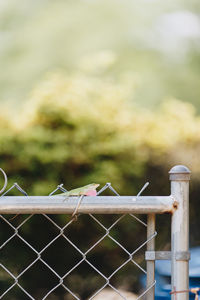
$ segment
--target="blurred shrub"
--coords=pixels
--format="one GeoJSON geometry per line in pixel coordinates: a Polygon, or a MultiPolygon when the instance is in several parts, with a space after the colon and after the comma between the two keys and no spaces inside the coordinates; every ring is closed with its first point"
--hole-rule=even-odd
{"type": "Polygon", "coordinates": [[[66,187],[70,188],[94,181],[103,184],[110,180],[121,193],[135,193],[143,181],[143,177],[157,168],[164,174],[174,164],[183,163],[191,167],[198,175],[200,168],[198,154],[200,135],[199,127],[200,123],[192,105],[173,99],[166,100],[162,106],[152,113],[135,105],[133,101],[135,88],[134,77],[129,74],[114,79],[104,75],[100,72],[95,74],[92,70],[88,72],[78,72],[74,74],[67,75],[59,73],[49,75],[46,80],[35,89],[23,109],[12,115],[1,112],[0,147],[1,166],[8,172],[10,178],[19,181],[31,194],[48,194],[59,182],[64,182],[66,187]]]}

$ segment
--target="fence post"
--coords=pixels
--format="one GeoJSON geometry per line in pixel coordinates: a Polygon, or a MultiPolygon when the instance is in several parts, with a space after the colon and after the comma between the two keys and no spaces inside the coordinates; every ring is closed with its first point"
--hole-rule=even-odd
{"type": "MultiPolygon", "coordinates": [[[[147,260],[147,288],[151,286],[154,282],[155,280],[155,260],[147,260]]],[[[155,214],[148,214],[147,217],[147,239],[149,239],[155,232],[155,214]]],[[[154,286],[147,292],[146,296],[146,300],[154,300],[155,296],[155,288],[154,286]]],[[[155,251],[155,238],[152,238],[147,244],[147,251],[155,251]]]]}
{"type": "Polygon", "coordinates": [[[174,198],[177,203],[176,207],[172,215],[171,238],[171,290],[175,292],[178,291],[183,291],[179,293],[173,293],[171,297],[172,300],[189,300],[189,294],[187,291],[189,287],[189,263],[187,255],[189,250],[189,190],[190,170],[186,167],[182,165],[177,165],[170,170],[171,194],[174,198]],[[187,292],[182,292],[185,290],[187,292]]]}

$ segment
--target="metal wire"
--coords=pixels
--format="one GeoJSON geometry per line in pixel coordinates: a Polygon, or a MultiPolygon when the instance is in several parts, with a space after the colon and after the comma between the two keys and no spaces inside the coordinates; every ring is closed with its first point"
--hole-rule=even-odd
{"type": "Polygon", "coordinates": [[[0,194],[3,193],[7,186],[7,182],[8,182],[6,173],[5,172],[1,167],[0,170],[2,173],[4,177],[4,184],[1,190],[0,189],[0,194]]]}
{"type": "MultiPolygon", "coordinates": [[[[34,247],[19,233],[19,229],[31,219],[35,215],[30,215],[27,217],[16,227],[4,215],[0,215],[1,219],[13,230],[13,234],[5,241],[0,245],[0,249],[2,249],[15,237],[24,243],[37,257],[17,275],[15,275],[10,271],[5,262],[0,264],[0,266],[14,281],[0,296],[0,300],[10,292],[16,285],[29,299],[36,300],[19,282],[20,277],[33,267],[38,261],[48,268],[49,271],[57,277],[57,283],[43,296],[43,300],[53,293],[57,288],[62,287],[68,293],[76,299],[78,300],[82,299],[63,282],[74,270],[84,262],[88,264],[104,281],[104,283],[94,294],[90,296],[90,300],[100,293],[105,287],[109,287],[119,295],[122,299],[126,299],[122,292],[117,289],[111,282],[112,277],[129,263],[131,263],[138,268],[144,274],[146,274],[146,270],[135,261],[135,256],[141,248],[143,248],[150,240],[154,239],[157,234],[156,232],[146,240],[132,252],[128,251],[125,246],[112,236],[111,230],[126,216],[121,214],[108,228],[95,216],[89,213],[89,217],[95,222],[104,230],[104,234],[84,252],[63,232],[75,221],[72,219],[63,226],[59,226],[52,218],[43,213],[43,217],[56,227],[59,233],[39,251],[34,247]],[[106,238],[108,238],[124,252],[127,257],[127,259],[108,276],[104,274],[92,263],[88,259],[88,254],[106,238]],[[61,276],[50,266],[43,256],[44,251],[54,243],[60,236],[74,248],[74,251],[79,253],[81,257],[77,263],[61,276]]],[[[108,183],[98,192],[98,196],[107,189],[110,189],[115,195],[120,196],[111,185],[111,183],[108,183]]],[[[16,188],[25,195],[27,194],[16,182],[12,187],[7,190],[4,195],[14,188],[16,188]]],[[[131,213],[130,217],[147,228],[147,224],[131,213]]],[[[142,293],[137,299],[141,299],[155,284],[155,282],[142,293]]],[[[57,190],[66,191],[62,184],[49,194],[53,195],[57,190]]],[[[145,189],[143,187],[140,193],[145,189]]]]}

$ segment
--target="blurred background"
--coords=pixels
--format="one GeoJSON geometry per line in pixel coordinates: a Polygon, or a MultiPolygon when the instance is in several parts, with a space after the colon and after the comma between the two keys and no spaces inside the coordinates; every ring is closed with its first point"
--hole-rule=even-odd
{"type": "MultiPolygon", "coordinates": [[[[10,187],[16,181],[31,195],[47,195],[61,182],[68,190],[92,182],[103,184],[109,181],[120,194],[135,195],[147,180],[151,183],[145,193],[149,195],[169,194],[168,170],[175,164],[186,164],[192,171],[190,206],[191,234],[190,238],[191,246],[200,245],[198,211],[200,172],[200,100],[200,5],[199,1],[158,0],[26,0],[0,0],[0,136],[0,167],[8,173],[10,187]]],[[[170,216],[158,216],[158,228],[157,249],[168,249],[170,236],[169,229],[170,216]]],[[[125,289],[139,291],[137,276],[129,272],[125,289]]],[[[23,232],[35,238],[37,233],[33,228],[41,228],[40,220],[34,223],[32,218],[23,232]]],[[[82,284],[78,291],[84,300],[92,293],[86,280],[81,279],[82,284]]],[[[103,254],[114,249],[110,243],[105,243],[99,251],[103,254]]],[[[1,283],[4,289],[10,279],[0,270],[1,283]]],[[[34,289],[35,295],[42,295],[43,284],[37,284],[34,289]]],[[[9,230],[6,226],[0,233],[2,241],[9,235],[9,230]]],[[[61,292],[48,299],[70,299],[61,292]]],[[[26,299],[16,291],[12,295],[12,299],[26,299]]],[[[24,252],[18,249],[19,261],[23,262],[24,252]]],[[[82,270],[74,278],[75,286],[80,280],[82,270]]],[[[81,240],[80,232],[74,228],[74,236],[81,240]]],[[[136,224],[133,232],[138,236],[140,229],[136,224]]],[[[130,229],[128,219],[124,230],[127,234],[130,229]]],[[[17,252],[15,248],[8,251],[12,257],[17,252]]],[[[80,224],[86,224],[85,217],[80,217],[80,224]]],[[[50,279],[44,276],[47,287],[50,279]]],[[[17,266],[9,266],[17,273],[17,266]]],[[[21,222],[21,216],[12,223],[21,222]]],[[[65,218],[61,216],[59,222],[64,222],[65,218]]],[[[134,239],[128,242],[134,246],[134,239]]],[[[121,233],[115,229],[115,235],[121,233]]],[[[101,264],[99,252],[97,256],[101,264]]],[[[6,249],[3,258],[7,256],[6,249]]]]}

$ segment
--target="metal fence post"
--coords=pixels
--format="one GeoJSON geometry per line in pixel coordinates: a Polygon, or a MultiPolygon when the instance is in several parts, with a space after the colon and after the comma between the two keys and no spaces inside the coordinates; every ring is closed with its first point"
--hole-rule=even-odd
{"type": "Polygon", "coordinates": [[[176,300],[188,300],[189,298],[188,287],[189,289],[189,263],[188,259],[189,243],[189,190],[190,170],[186,167],[182,165],[179,165],[172,168],[169,173],[171,182],[171,194],[177,202],[177,206],[174,211],[172,215],[171,238],[171,286],[172,294],[171,299],[176,300]],[[176,291],[180,291],[180,293],[176,293],[176,291]]]}
{"type": "MultiPolygon", "coordinates": [[[[147,263],[147,288],[151,286],[154,283],[155,279],[155,260],[148,260],[147,263]]],[[[147,219],[147,239],[149,239],[155,232],[155,214],[148,214],[147,219]]],[[[146,300],[154,300],[155,294],[155,288],[154,286],[147,292],[146,296],[146,300]]],[[[147,251],[155,251],[155,238],[152,238],[147,244],[147,251]]]]}

